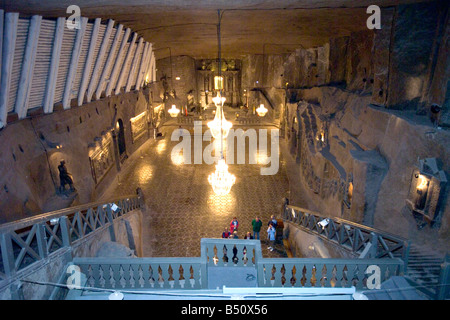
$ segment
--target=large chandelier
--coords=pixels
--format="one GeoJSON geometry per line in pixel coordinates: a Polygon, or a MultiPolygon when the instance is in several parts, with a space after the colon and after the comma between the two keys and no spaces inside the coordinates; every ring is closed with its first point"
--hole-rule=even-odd
{"type": "Polygon", "coordinates": [[[215,139],[226,138],[232,126],[232,123],[226,120],[224,114],[223,109],[223,105],[226,99],[227,98],[221,96],[219,92],[218,95],[212,99],[215,104],[216,108],[215,119],[207,123],[208,128],[211,130],[211,134],[215,139]]]}
{"type": "Polygon", "coordinates": [[[236,180],[236,177],[228,172],[228,166],[223,158],[221,158],[216,166],[216,170],[208,176],[208,181],[211,185],[215,194],[219,195],[225,195],[229,193],[236,180]]]}
{"type": "Polygon", "coordinates": [[[260,104],[259,108],[256,109],[256,111],[260,117],[264,117],[268,111],[267,107],[266,109],[264,105],[265,104],[260,104]]]}
{"type": "MultiPolygon", "coordinates": [[[[216,139],[219,139],[221,147],[220,154],[220,158],[216,166],[216,170],[208,176],[208,181],[211,185],[215,194],[221,196],[229,193],[236,180],[236,177],[228,172],[228,166],[225,161],[223,149],[223,139],[226,138],[232,125],[233,124],[225,119],[223,109],[223,105],[226,99],[221,96],[222,84],[220,80],[220,85],[217,86],[219,90],[217,96],[213,100],[216,106],[216,113],[213,121],[208,122],[208,126],[211,131],[212,136],[216,139]]],[[[219,77],[216,79],[222,79],[221,74],[221,56],[220,33],[220,23],[221,19],[220,10],[218,10],[219,22],[217,28],[218,35],[219,71],[219,77]]]]}
{"type": "Polygon", "coordinates": [[[176,105],[172,105],[171,109],[168,110],[168,112],[172,118],[177,117],[180,112],[180,109],[177,108],[176,105]]]}

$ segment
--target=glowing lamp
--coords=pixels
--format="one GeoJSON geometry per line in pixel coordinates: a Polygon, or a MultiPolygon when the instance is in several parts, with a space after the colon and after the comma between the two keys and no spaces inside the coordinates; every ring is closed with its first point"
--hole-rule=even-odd
{"type": "Polygon", "coordinates": [[[267,107],[266,109],[264,105],[265,104],[260,104],[259,108],[256,109],[256,111],[260,117],[264,117],[268,111],[267,107]]]}
{"type": "Polygon", "coordinates": [[[228,172],[228,167],[226,164],[224,159],[220,159],[217,165],[216,164],[216,169],[214,173],[211,173],[208,177],[208,181],[211,185],[215,194],[220,195],[225,195],[229,193],[236,180],[236,177],[228,172]]]}
{"type": "Polygon", "coordinates": [[[168,112],[170,115],[170,116],[174,118],[175,117],[177,117],[180,112],[180,110],[175,106],[177,105],[172,105],[171,109],[168,110],[168,112]]]}

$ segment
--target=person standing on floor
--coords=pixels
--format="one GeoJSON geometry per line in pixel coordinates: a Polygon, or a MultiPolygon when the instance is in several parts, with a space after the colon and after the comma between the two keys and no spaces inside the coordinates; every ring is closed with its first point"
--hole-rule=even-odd
{"type": "Polygon", "coordinates": [[[254,239],[260,239],[260,235],[259,235],[261,227],[262,227],[262,221],[258,218],[260,217],[256,217],[256,218],[252,220],[253,234],[254,239]]]}
{"type": "Polygon", "coordinates": [[[272,223],[270,223],[268,229],[267,229],[269,244],[272,243],[272,246],[268,246],[268,248],[271,252],[272,251],[274,250],[275,242],[275,235],[276,231],[272,223]]]}
{"type": "Polygon", "coordinates": [[[277,220],[274,215],[272,215],[270,221],[269,219],[269,223],[267,224],[272,224],[275,229],[276,229],[278,221],[277,223],[277,220]]]}
{"type": "Polygon", "coordinates": [[[232,233],[236,230],[237,232],[239,224],[237,218],[235,217],[231,220],[230,225],[230,232],[232,233]]]}

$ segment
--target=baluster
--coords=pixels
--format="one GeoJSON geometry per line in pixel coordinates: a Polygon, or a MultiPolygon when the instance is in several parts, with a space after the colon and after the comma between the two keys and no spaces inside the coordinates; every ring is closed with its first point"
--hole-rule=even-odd
{"type": "Polygon", "coordinates": [[[168,275],[167,280],[169,284],[171,289],[175,288],[174,287],[175,282],[173,276],[173,270],[171,265],[169,264],[168,268],[167,269],[168,275]]]}
{"type": "Polygon", "coordinates": [[[117,265],[110,265],[108,269],[109,271],[109,284],[110,288],[115,288],[117,283],[116,279],[116,275],[118,275],[118,272],[117,265]]]}
{"type": "Polygon", "coordinates": [[[267,279],[270,279],[270,283],[272,287],[275,286],[275,278],[276,268],[274,264],[273,264],[271,269],[268,265],[266,272],[268,273],[267,279]]]}
{"type": "MultiPolygon", "coordinates": [[[[193,265],[190,265],[189,272],[190,272],[190,276],[189,281],[192,289],[193,288],[195,287],[198,286],[198,281],[196,281],[195,274],[195,270],[193,265]]],[[[197,272],[198,274],[198,269],[197,272]]]]}
{"type": "Polygon", "coordinates": [[[130,264],[128,269],[129,279],[129,283],[131,286],[131,288],[135,288],[136,282],[136,275],[134,267],[137,265],[130,264]]]}
{"type": "Polygon", "coordinates": [[[126,279],[124,273],[125,273],[124,269],[122,265],[120,265],[119,270],[119,284],[123,287],[121,288],[125,288],[126,284],[126,279]]]}
{"type": "Polygon", "coordinates": [[[98,268],[99,274],[98,283],[101,288],[105,288],[106,281],[105,278],[105,272],[101,264],[100,266],[99,264],[98,268]]]}
{"type": "Polygon", "coordinates": [[[181,263],[178,270],[179,272],[179,279],[178,277],[180,287],[183,289],[185,285],[184,269],[182,264],[181,263]]]}
{"type": "Polygon", "coordinates": [[[144,271],[141,264],[139,264],[138,268],[137,272],[138,270],[138,282],[140,286],[140,288],[144,288],[145,284],[144,273],[144,271]]]}
{"type": "Polygon", "coordinates": [[[217,266],[219,262],[219,259],[217,253],[217,248],[215,244],[213,250],[214,254],[213,259],[212,258],[214,265],[216,265],[217,266]]]}
{"type": "Polygon", "coordinates": [[[294,287],[300,283],[300,281],[297,281],[296,274],[296,266],[294,265],[292,265],[292,268],[290,270],[290,283],[292,287],[294,287]]]}
{"type": "Polygon", "coordinates": [[[152,288],[154,288],[156,280],[155,282],[155,280],[154,275],[155,277],[154,271],[155,269],[151,266],[153,265],[149,265],[148,272],[148,280],[151,287],[152,288]]]}
{"type": "Polygon", "coordinates": [[[340,283],[340,279],[338,275],[338,269],[336,265],[334,265],[331,271],[330,286],[334,288],[335,287],[339,287],[340,283]]]}
{"type": "Polygon", "coordinates": [[[161,288],[165,287],[164,286],[165,278],[163,276],[163,268],[162,270],[161,265],[159,265],[157,271],[158,269],[158,282],[161,288]]]}
{"type": "Polygon", "coordinates": [[[91,263],[90,268],[91,266],[90,273],[90,274],[92,282],[92,287],[99,287],[100,285],[100,265],[96,264],[92,265],[91,263]]]}
{"type": "Polygon", "coordinates": [[[90,287],[95,287],[95,280],[93,276],[93,268],[91,264],[90,263],[88,267],[87,278],[87,285],[90,287]]]}
{"type": "Polygon", "coordinates": [[[227,254],[228,250],[226,246],[224,244],[223,249],[223,257],[222,259],[225,266],[226,266],[229,260],[229,258],[227,254]]]}
{"type": "Polygon", "coordinates": [[[284,285],[286,282],[286,276],[285,278],[286,269],[284,264],[282,264],[280,271],[281,276],[280,279],[281,286],[284,287],[284,285]]]}
{"type": "Polygon", "coordinates": [[[306,287],[310,287],[312,286],[311,282],[312,272],[314,266],[312,265],[305,264],[303,276],[304,278],[304,282],[303,286],[306,287]]]}

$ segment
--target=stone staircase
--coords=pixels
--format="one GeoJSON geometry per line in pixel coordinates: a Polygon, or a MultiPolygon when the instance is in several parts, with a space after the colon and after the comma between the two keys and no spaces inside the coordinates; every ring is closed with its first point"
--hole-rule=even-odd
{"type": "Polygon", "coordinates": [[[434,298],[438,293],[439,287],[439,282],[441,270],[441,266],[443,262],[443,257],[437,254],[424,249],[416,245],[412,245],[410,249],[406,275],[418,285],[417,289],[434,298]]]}

